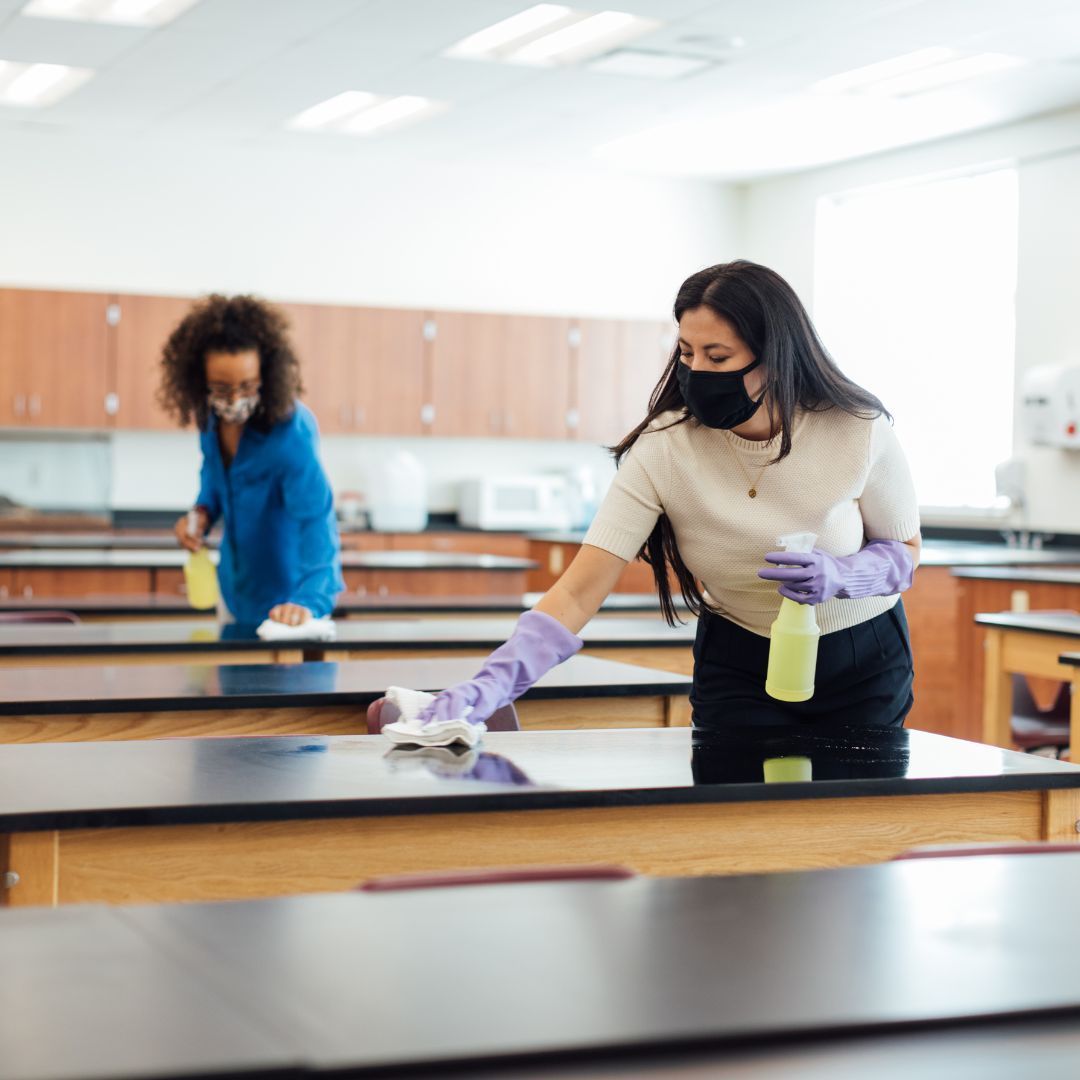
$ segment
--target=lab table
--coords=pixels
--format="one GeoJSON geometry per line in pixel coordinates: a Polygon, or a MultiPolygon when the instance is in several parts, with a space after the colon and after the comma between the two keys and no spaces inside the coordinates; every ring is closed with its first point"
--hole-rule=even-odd
{"type": "Polygon", "coordinates": [[[1080,614],[1065,612],[1007,612],[977,615],[974,621],[986,631],[983,730],[984,742],[1000,746],[1011,746],[1012,675],[1022,675],[1063,681],[1072,683],[1070,726],[1070,745],[1074,748],[1080,747],[1080,693],[1075,689],[1078,683],[1076,666],[1060,661],[1061,654],[1077,649],[1080,644],[1080,614]]]}
{"type": "Polygon", "coordinates": [[[380,736],[172,740],[0,745],[0,834],[11,905],[235,899],[350,889],[363,879],[402,872],[557,863],[618,863],[649,875],[726,874],[832,867],[880,861],[918,844],[1076,839],[1080,808],[1080,766],[905,729],[811,729],[779,727],[696,732],[686,729],[488,733],[478,749],[400,748],[380,736]]]}
{"type": "Polygon", "coordinates": [[[1080,1044],[1080,933],[1071,907],[1080,883],[1080,860],[1065,854],[924,860],[809,873],[530,884],[295,897],[235,903],[11,911],[0,922],[5,977],[0,984],[0,1080],[207,1079],[255,1074],[285,1077],[420,1075],[588,1080],[617,1076],[809,1078],[976,1076],[990,1080],[1073,1076],[1080,1044]]]}
{"type": "MultiPolygon", "coordinates": [[[[334,642],[261,640],[252,626],[201,621],[168,620],[77,625],[44,624],[0,625],[0,669],[24,666],[153,663],[239,663],[347,660],[370,658],[418,658],[426,656],[474,656],[497,648],[513,634],[517,620],[511,617],[463,619],[405,617],[361,620],[336,624],[334,642]]],[[[671,628],[661,618],[595,618],[580,632],[585,643],[583,654],[692,675],[696,619],[671,628]]]]}
{"type": "MultiPolygon", "coordinates": [[[[366,732],[365,709],[392,685],[433,692],[472,678],[485,660],[479,651],[474,656],[280,664],[222,664],[31,667],[0,669],[0,743],[85,740],[121,740],[218,735],[342,734],[366,732]]],[[[547,673],[515,703],[522,726],[535,728],[660,726],[688,722],[685,703],[692,682],[688,676],[594,657],[575,656],[547,673]]]]}

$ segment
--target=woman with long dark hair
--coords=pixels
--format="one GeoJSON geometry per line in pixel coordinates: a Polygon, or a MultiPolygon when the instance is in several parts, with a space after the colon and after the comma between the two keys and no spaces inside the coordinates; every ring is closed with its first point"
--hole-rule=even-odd
{"type": "Polygon", "coordinates": [[[629,560],[640,556],[652,566],[664,616],[672,624],[677,618],[670,579],[674,578],[687,608],[698,616],[692,705],[695,725],[813,722],[881,726],[901,726],[912,704],[912,656],[900,593],[910,586],[920,547],[918,508],[907,464],[882,402],[847,378],[829,357],[796,293],[776,272],[749,261],[735,261],[702,270],[684,281],[674,304],[679,341],[650,399],[645,419],[614,449],[619,471],[573,563],[472,681],[444,690],[419,719],[484,718],[582,646],[577,632],[596,612],[629,560]],[[778,702],[764,692],[770,629],[783,596],[815,606],[821,636],[814,696],[803,703],[778,702]],[[816,533],[818,545],[810,553],[776,552],[778,537],[795,532],[816,533]]]}
{"type": "Polygon", "coordinates": [[[340,549],[331,488],[318,456],[318,428],[313,414],[297,399],[301,391],[299,363],[288,337],[286,318],[280,310],[254,297],[211,295],[196,303],[171,334],[163,350],[160,402],[183,426],[194,420],[199,430],[202,461],[200,489],[194,505],[195,530],[189,530],[188,514],[176,521],[178,543],[193,552],[203,545],[205,536],[219,519],[223,521],[219,579],[226,620],[256,627],[266,619],[295,627],[330,613],[342,584],[340,549]]]}

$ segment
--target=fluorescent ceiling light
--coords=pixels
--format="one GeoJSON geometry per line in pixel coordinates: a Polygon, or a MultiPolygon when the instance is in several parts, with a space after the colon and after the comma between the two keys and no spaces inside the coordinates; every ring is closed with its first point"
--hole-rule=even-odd
{"type": "Polygon", "coordinates": [[[539,4],[530,8],[474,34],[459,42],[446,51],[444,55],[479,59],[490,58],[504,48],[534,36],[539,32],[566,21],[573,13],[569,7],[553,4],[539,4]]]}
{"type": "Polygon", "coordinates": [[[857,92],[887,97],[902,97],[1021,65],[1026,62],[1019,58],[993,52],[962,56],[952,49],[944,47],[930,47],[829,77],[814,84],[812,90],[829,93],[857,92]]]}
{"type": "Polygon", "coordinates": [[[346,91],[304,110],[290,121],[288,126],[295,129],[353,134],[366,134],[395,127],[444,111],[445,105],[420,96],[408,95],[388,97],[362,91],[346,91]]]}
{"type": "Polygon", "coordinates": [[[668,79],[681,78],[711,65],[712,61],[704,58],[626,49],[620,49],[592,61],[587,65],[590,71],[641,78],[668,79]]]}
{"type": "Polygon", "coordinates": [[[52,104],[71,92],[94,75],[92,70],[48,63],[21,63],[9,61],[0,61],[0,105],[24,107],[42,107],[52,104]]]}
{"type": "Polygon", "coordinates": [[[170,21],[195,4],[199,0],[32,0],[20,11],[23,15],[46,18],[108,23],[118,25],[141,26],[160,26],[170,21]]]}
{"type": "Polygon", "coordinates": [[[653,30],[660,25],[658,21],[616,11],[584,12],[557,5],[540,4],[459,42],[445,52],[446,56],[490,60],[534,66],[549,66],[574,62],[597,55],[653,30]]]}

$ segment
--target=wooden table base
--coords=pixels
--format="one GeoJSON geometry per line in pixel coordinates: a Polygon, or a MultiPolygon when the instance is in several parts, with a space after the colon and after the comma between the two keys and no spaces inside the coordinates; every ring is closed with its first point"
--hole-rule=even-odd
{"type": "Polygon", "coordinates": [[[727,803],[394,816],[211,825],[45,831],[0,837],[0,878],[9,884],[1,892],[10,906],[226,900],[345,890],[372,876],[416,871],[555,863],[619,863],[650,875],[728,874],[824,868],[880,862],[910,847],[921,844],[1048,840],[1077,841],[1080,792],[1074,789],[727,803]]]}

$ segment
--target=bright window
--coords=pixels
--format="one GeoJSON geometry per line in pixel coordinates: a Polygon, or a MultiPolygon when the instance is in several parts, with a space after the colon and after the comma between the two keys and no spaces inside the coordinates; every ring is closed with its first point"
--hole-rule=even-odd
{"type": "Polygon", "coordinates": [[[994,467],[1012,453],[1018,197],[1016,172],[1012,168],[830,196],[818,201],[815,258],[815,322],[826,346],[845,373],[879,397],[894,416],[896,431],[909,457],[920,502],[925,507],[990,507],[995,501],[994,467]]]}

